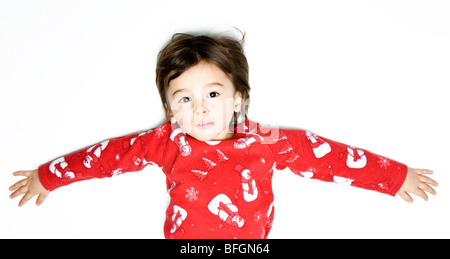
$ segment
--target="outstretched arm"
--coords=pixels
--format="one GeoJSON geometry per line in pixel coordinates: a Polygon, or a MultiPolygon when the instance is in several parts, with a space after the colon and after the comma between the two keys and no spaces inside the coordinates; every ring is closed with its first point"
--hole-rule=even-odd
{"type": "Polygon", "coordinates": [[[277,168],[281,169],[287,167],[296,174],[308,178],[331,182],[334,182],[381,192],[394,196],[397,194],[409,203],[413,201],[410,195],[410,192],[426,200],[428,199],[426,192],[433,194],[437,192],[430,186],[438,186],[437,182],[427,176],[433,173],[431,170],[409,168],[405,165],[395,161],[375,154],[365,150],[333,141],[319,136],[309,131],[297,130],[287,130],[279,129],[279,137],[273,140],[271,147],[277,164],[277,168]]]}
{"type": "Polygon", "coordinates": [[[110,177],[124,173],[138,171],[150,164],[155,164],[161,167],[170,134],[170,124],[164,124],[157,129],[108,140],[102,142],[68,155],[60,157],[41,166],[37,170],[25,171],[17,171],[12,174],[16,176],[25,176],[26,178],[19,181],[10,187],[9,190],[14,191],[9,197],[14,198],[24,193],[24,195],[18,206],[22,206],[35,195],[39,195],[36,204],[40,206],[50,192],[58,188],[76,182],[96,178],[110,177]]]}

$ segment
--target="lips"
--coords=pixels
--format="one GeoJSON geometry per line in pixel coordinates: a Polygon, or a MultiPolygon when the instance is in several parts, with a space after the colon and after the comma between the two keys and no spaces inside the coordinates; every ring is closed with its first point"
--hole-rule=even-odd
{"type": "Polygon", "coordinates": [[[202,121],[201,123],[195,124],[195,127],[198,129],[203,129],[201,130],[207,129],[214,126],[214,122],[210,122],[202,121]]]}

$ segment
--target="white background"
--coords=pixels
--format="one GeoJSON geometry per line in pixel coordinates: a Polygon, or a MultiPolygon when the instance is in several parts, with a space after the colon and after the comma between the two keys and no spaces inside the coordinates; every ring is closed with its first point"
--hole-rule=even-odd
{"type": "Polygon", "coordinates": [[[165,176],[156,167],[110,179],[85,181],[53,191],[41,207],[35,207],[34,199],[21,208],[17,208],[18,199],[10,201],[8,187],[20,179],[10,174],[16,170],[33,169],[50,160],[103,140],[158,126],[162,121],[163,113],[155,83],[156,55],[174,33],[194,31],[230,32],[236,27],[247,32],[245,48],[250,67],[251,100],[250,119],[277,126],[309,129],[322,136],[363,148],[419,168],[428,168],[435,171],[433,178],[440,182],[438,193],[427,202],[417,199],[412,206],[400,198],[335,184],[303,179],[286,170],[275,172],[273,186],[275,194],[275,219],[270,238],[450,238],[449,144],[450,26],[450,6],[448,1],[125,1],[2,1],[0,5],[0,238],[163,238],[163,225],[168,198],[165,188],[165,176]]]}

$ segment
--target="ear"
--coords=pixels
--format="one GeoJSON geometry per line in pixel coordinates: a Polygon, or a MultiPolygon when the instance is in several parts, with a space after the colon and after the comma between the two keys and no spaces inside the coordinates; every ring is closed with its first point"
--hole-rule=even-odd
{"type": "Polygon", "coordinates": [[[239,113],[241,111],[242,101],[242,94],[240,92],[236,92],[234,96],[234,112],[239,113]]]}
{"type": "Polygon", "coordinates": [[[170,122],[174,124],[175,122],[176,124],[176,121],[173,115],[173,113],[168,105],[168,103],[167,105],[165,102],[164,107],[166,114],[170,120],[170,122]]]}

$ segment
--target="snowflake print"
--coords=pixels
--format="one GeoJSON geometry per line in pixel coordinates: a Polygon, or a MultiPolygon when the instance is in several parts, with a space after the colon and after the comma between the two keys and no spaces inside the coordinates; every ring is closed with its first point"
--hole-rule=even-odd
{"type": "Polygon", "coordinates": [[[191,201],[196,201],[198,198],[198,194],[199,194],[198,190],[193,187],[189,187],[191,188],[186,189],[186,192],[185,197],[187,200],[193,202],[191,201]]]}
{"type": "Polygon", "coordinates": [[[258,222],[261,218],[262,214],[259,210],[257,211],[256,211],[254,215],[255,221],[256,222],[258,222]]]}
{"type": "Polygon", "coordinates": [[[160,127],[156,129],[155,130],[155,134],[159,139],[162,135],[163,137],[163,134],[167,132],[167,129],[164,127],[160,127]]]}
{"type": "Polygon", "coordinates": [[[381,168],[385,168],[386,169],[389,165],[390,167],[390,160],[386,158],[380,157],[379,156],[380,160],[376,162],[378,163],[378,165],[379,163],[381,168]]]}

